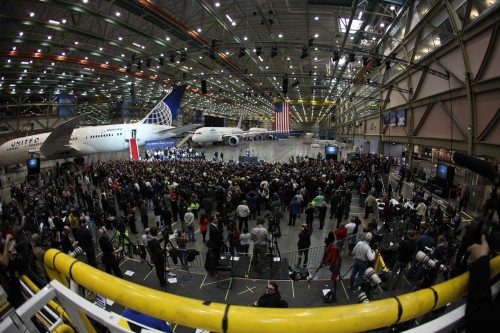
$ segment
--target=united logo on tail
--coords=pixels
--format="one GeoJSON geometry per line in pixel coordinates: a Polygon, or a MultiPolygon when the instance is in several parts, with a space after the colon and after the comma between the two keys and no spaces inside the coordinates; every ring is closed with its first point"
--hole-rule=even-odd
{"type": "Polygon", "coordinates": [[[181,101],[185,91],[187,85],[180,86],[174,87],[172,91],[159,102],[151,111],[140,123],[146,124],[150,124],[165,125],[171,126],[173,119],[175,119],[181,101]]]}

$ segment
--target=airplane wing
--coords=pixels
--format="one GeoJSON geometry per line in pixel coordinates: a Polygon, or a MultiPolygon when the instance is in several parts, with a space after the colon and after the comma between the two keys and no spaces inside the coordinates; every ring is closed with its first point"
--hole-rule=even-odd
{"type": "Polygon", "coordinates": [[[80,121],[87,115],[83,114],[63,123],[55,128],[40,147],[40,152],[46,157],[54,156],[63,154],[69,152],[73,149],[69,145],[69,141],[74,129],[78,126],[80,121]]]}
{"type": "Polygon", "coordinates": [[[171,136],[175,136],[183,134],[186,132],[192,131],[194,129],[198,128],[202,126],[201,124],[191,124],[186,126],[174,127],[166,130],[160,131],[158,133],[159,135],[172,134],[171,136]]]}
{"type": "Polygon", "coordinates": [[[253,137],[268,134],[276,134],[276,131],[268,131],[264,130],[262,131],[244,132],[243,131],[242,136],[246,138],[247,137],[253,137]]]}

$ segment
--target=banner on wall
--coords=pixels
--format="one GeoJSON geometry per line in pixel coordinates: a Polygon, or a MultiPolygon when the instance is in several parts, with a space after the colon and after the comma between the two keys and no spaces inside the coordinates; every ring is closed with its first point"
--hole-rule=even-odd
{"type": "Polygon", "coordinates": [[[384,120],[384,125],[390,125],[390,113],[388,113],[383,116],[384,117],[383,122],[384,120]]]}
{"type": "Polygon", "coordinates": [[[406,109],[398,111],[397,112],[397,126],[405,126],[406,124],[406,109]]]}

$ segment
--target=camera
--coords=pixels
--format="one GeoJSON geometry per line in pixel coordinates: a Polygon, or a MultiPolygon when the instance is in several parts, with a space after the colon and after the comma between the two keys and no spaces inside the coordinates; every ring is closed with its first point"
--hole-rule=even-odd
{"type": "Polygon", "coordinates": [[[264,216],[268,219],[269,224],[268,231],[274,238],[278,238],[281,237],[281,232],[279,224],[280,220],[279,221],[279,216],[273,213],[268,213],[264,216]]]}
{"type": "Polygon", "coordinates": [[[421,251],[419,251],[416,255],[416,257],[415,257],[418,262],[422,263],[425,268],[428,269],[432,269],[436,270],[440,272],[445,272],[448,268],[444,265],[439,263],[439,262],[440,261],[431,259],[428,255],[421,251]]]}
{"type": "Polygon", "coordinates": [[[373,292],[376,287],[382,283],[381,279],[378,275],[373,268],[370,267],[366,269],[364,274],[365,278],[361,284],[360,287],[362,291],[358,294],[358,303],[366,303],[370,302],[370,300],[374,299],[373,292]]]}
{"type": "Polygon", "coordinates": [[[69,253],[69,257],[70,256],[74,258],[78,257],[78,256],[83,254],[84,252],[84,250],[80,247],[76,247],[74,250],[69,253]]]}
{"type": "Polygon", "coordinates": [[[480,217],[471,222],[463,238],[463,242],[467,247],[475,243],[481,244],[481,236],[485,234],[489,247],[497,251],[500,251],[500,226],[495,222],[488,220],[484,217],[480,217]]]}

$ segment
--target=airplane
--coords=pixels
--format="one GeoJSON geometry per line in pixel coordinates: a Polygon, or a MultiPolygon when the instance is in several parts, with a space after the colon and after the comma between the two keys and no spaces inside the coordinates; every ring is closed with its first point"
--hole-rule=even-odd
{"type": "Polygon", "coordinates": [[[275,131],[269,131],[264,128],[251,128],[247,131],[243,131],[241,128],[242,117],[240,117],[237,127],[202,127],[197,129],[192,136],[191,141],[199,145],[206,143],[227,143],[232,146],[237,146],[242,139],[249,138],[255,138],[266,134],[268,139],[274,139],[275,131]]]}
{"type": "Polygon", "coordinates": [[[36,155],[42,159],[53,159],[79,157],[93,154],[115,152],[124,150],[129,148],[130,139],[137,139],[137,146],[143,146],[145,141],[160,140],[173,137],[192,130],[201,126],[200,124],[193,124],[175,128],[171,125],[185,91],[187,85],[174,87],[142,120],[135,123],[106,125],[89,127],[77,127],[85,114],[76,117],[59,125],[50,132],[14,139],[6,142],[0,146],[0,165],[9,165],[23,163],[36,155]]]}

